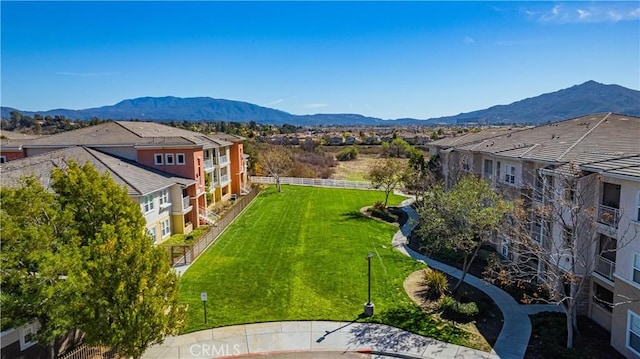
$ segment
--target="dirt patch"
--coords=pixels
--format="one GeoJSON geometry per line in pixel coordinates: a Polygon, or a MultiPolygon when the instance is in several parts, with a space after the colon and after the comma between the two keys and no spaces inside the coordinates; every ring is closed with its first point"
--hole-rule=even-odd
{"type": "MultiPolygon", "coordinates": [[[[425,295],[427,288],[423,280],[423,269],[410,274],[405,280],[403,284],[405,290],[411,299],[428,314],[450,323],[468,332],[472,341],[478,344],[478,347],[490,352],[502,328],[503,322],[502,313],[492,300],[483,292],[470,285],[463,283],[458,292],[453,296],[457,299],[463,297],[472,298],[479,308],[479,312],[474,321],[466,323],[459,323],[441,318],[440,314],[438,310],[437,301],[428,299],[425,295]]],[[[447,275],[449,286],[451,289],[457,283],[457,279],[447,275]]]]}

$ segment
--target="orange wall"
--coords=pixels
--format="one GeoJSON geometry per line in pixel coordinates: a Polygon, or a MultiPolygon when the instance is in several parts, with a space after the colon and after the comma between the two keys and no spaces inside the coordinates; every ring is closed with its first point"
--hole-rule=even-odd
{"type": "Polygon", "coordinates": [[[6,156],[6,160],[9,161],[20,159],[26,157],[25,154],[21,151],[0,151],[0,155],[5,156],[6,156]]]}
{"type": "Polygon", "coordinates": [[[243,178],[242,173],[243,169],[242,164],[243,150],[243,146],[242,142],[234,142],[230,148],[230,167],[231,175],[230,173],[232,187],[231,192],[235,194],[241,194],[242,178],[243,178]]]}
{"type": "Polygon", "coordinates": [[[139,149],[137,153],[137,162],[179,176],[196,180],[201,186],[204,186],[204,174],[203,151],[200,149],[153,149],[145,150],[139,149]],[[174,165],[169,165],[165,164],[161,165],[156,165],[154,159],[156,154],[174,154],[174,165]],[[177,165],[177,153],[185,154],[185,165],[177,165]]]}

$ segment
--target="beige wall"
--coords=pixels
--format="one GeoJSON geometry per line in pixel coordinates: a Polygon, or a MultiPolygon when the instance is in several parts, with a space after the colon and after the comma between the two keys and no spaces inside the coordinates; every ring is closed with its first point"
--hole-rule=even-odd
{"type": "Polygon", "coordinates": [[[611,345],[627,358],[638,358],[639,356],[630,350],[626,348],[628,324],[627,321],[629,309],[640,316],[640,289],[621,280],[616,278],[614,294],[614,298],[615,304],[613,310],[611,332],[611,345]],[[629,297],[630,300],[624,299],[629,297]]]}

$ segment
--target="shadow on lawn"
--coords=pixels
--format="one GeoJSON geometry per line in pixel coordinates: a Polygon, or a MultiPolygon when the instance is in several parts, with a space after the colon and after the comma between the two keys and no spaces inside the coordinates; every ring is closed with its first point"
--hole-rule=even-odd
{"type": "Polygon", "coordinates": [[[340,215],[344,218],[344,221],[348,221],[352,220],[359,221],[365,221],[370,220],[370,217],[364,214],[359,211],[354,210],[354,211],[347,212],[340,215]]]}

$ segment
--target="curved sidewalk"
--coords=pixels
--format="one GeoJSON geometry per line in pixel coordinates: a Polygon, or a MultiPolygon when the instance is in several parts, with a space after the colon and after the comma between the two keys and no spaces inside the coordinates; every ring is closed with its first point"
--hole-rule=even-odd
{"type": "MultiPolygon", "coordinates": [[[[466,274],[464,282],[478,288],[489,296],[500,309],[503,315],[503,327],[491,352],[502,358],[509,358],[519,359],[524,357],[531,334],[531,325],[528,314],[543,311],[563,311],[558,305],[538,305],[534,307],[518,304],[513,297],[501,289],[482,280],[472,275],[466,274]]],[[[412,200],[405,200],[403,204],[403,210],[408,214],[409,219],[396,234],[392,241],[392,245],[399,251],[410,257],[428,264],[432,268],[439,270],[457,278],[461,277],[462,271],[454,267],[441,263],[414,251],[407,246],[408,241],[407,237],[419,221],[419,216],[411,206],[412,200]]]]}
{"type": "Polygon", "coordinates": [[[174,337],[167,337],[162,345],[153,346],[146,351],[142,358],[149,359],[225,358],[254,354],[321,351],[326,352],[351,352],[370,353],[375,356],[404,358],[445,359],[463,358],[476,359],[496,359],[496,355],[444,342],[407,332],[388,325],[370,323],[314,321],[291,321],[240,325],[204,330],[174,337]]]}

